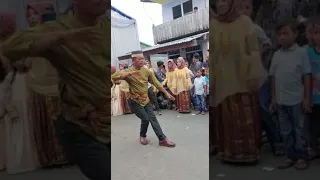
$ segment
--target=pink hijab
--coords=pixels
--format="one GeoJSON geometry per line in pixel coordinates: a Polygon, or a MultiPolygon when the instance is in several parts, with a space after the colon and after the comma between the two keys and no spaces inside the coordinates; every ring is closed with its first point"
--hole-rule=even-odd
{"type": "Polygon", "coordinates": [[[13,34],[16,30],[17,29],[16,24],[16,15],[13,13],[0,13],[0,25],[1,23],[0,32],[0,40],[4,40],[13,34]]]}
{"type": "Polygon", "coordinates": [[[167,64],[169,72],[174,71],[177,67],[173,60],[171,59],[169,59],[167,64]],[[169,65],[169,62],[171,62],[171,65],[169,65]]]}
{"type": "Polygon", "coordinates": [[[180,69],[182,69],[186,67],[185,65],[185,61],[183,57],[180,57],[176,60],[179,61],[180,61],[181,65],[177,67],[180,69]]]}
{"type": "Polygon", "coordinates": [[[111,74],[114,74],[116,71],[116,66],[112,65],[111,68],[111,74]]]}
{"type": "MultiPolygon", "coordinates": [[[[232,22],[236,20],[241,14],[241,0],[227,0],[229,5],[229,10],[224,14],[220,14],[216,13],[211,10],[210,11],[211,15],[217,20],[221,22],[232,22]]],[[[216,0],[218,1],[220,0],[216,0]]]]}

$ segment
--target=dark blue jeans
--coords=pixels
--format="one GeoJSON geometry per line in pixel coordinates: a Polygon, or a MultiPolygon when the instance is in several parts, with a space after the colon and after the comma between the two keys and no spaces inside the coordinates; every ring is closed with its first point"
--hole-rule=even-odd
{"type": "Polygon", "coordinates": [[[146,137],[147,135],[147,134],[149,123],[151,123],[151,125],[155,133],[160,141],[165,140],[166,136],[165,136],[157,119],[154,113],[153,108],[150,102],[147,105],[143,106],[140,105],[136,102],[130,99],[128,99],[128,103],[132,112],[141,120],[140,133],[140,137],[146,137]]]}
{"type": "Polygon", "coordinates": [[[205,99],[204,95],[196,95],[195,99],[196,97],[197,107],[199,112],[205,112],[206,110],[206,106],[205,99]]]}
{"type": "Polygon", "coordinates": [[[69,161],[77,165],[85,176],[92,180],[102,180],[111,179],[111,146],[100,142],[91,136],[86,133],[78,126],[72,123],[67,121],[62,117],[61,117],[53,123],[55,123],[56,134],[68,157],[69,161]]]}
{"type": "Polygon", "coordinates": [[[275,114],[271,114],[262,107],[260,105],[260,109],[262,120],[262,128],[266,133],[266,135],[271,146],[273,153],[276,153],[283,150],[282,147],[283,144],[282,143],[280,132],[280,127],[277,115],[275,114]]]}
{"type": "Polygon", "coordinates": [[[290,106],[284,105],[277,105],[277,110],[281,133],[284,144],[286,156],[292,160],[296,160],[301,159],[308,160],[308,138],[309,128],[308,119],[306,115],[303,111],[302,103],[298,103],[300,104],[290,106]]]}
{"type": "Polygon", "coordinates": [[[270,142],[273,153],[276,154],[283,151],[283,146],[281,137],[280,132],[280,127],[277,115],[275,114],[270,114],[269,112],[269,108],[271,100],[271,80],[272,79],[268,78],[261,87],[259,91],[259,103],[262,120],[262,128],[266,133],[269,142],[270,142]]]}
{"type": "Polygon", "coordinates": [[[190,95],[191,103],[195,109],[196,107],[197,109],[197,102],[195,97],[194,96],[194,88],[193,86],[190,90],[190,95]]]}

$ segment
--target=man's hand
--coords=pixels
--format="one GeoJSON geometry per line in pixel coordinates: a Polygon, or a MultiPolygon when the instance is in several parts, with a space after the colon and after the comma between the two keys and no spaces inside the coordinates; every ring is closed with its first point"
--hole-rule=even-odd
{"type": "Polygon", "coordinates": [[[169,100],[174,101],[175,99],[171,94],[167,93],[166,92],[166,96],[169,100]]]}
{"type": "Polygon", "coordinates": [[[303,109],[305,113],[311,113],[312,112],[312,108],[311,101],[307,98],[306,97],[303,101],[303,109]]]}
{"type": "Polygon", "coordinates": [[[272,114],[274,114],[276,111],[276,103],[275,99],[273,99],[270,104],[269,108],[269,112],[272,114]]]}

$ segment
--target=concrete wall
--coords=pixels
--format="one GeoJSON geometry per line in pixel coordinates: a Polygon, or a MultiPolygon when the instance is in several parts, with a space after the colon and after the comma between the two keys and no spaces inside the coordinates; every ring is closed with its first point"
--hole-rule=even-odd
{"type": "MultiPolygon", "coordinates": [[[[168,3],[165,3],[162,7],[163,23],[169,22],[169,21],[173,20],[173,16],[172,7],[174,7],[180,4],[182,4],[188,0],[174,0],[172,1],[168,1],[168,3]]],[[[192,3],[193,3],[193,7],[198,7],[198,9],[202,9],[206,7],[207,0],[193,0],[192,3]]],[[[183,13],[183,8],[182,11],[183,13]]]]}

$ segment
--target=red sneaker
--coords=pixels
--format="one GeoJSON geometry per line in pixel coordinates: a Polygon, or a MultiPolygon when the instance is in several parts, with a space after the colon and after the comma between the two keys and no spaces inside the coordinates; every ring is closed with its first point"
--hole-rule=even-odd
{"type": "Polygon", "coordinates": [[[148,137],[140,137],[140,143],[143,145],[147,145],[149,142],[147,138],[148,137]]]}
{"type": "Polygon", "coordinates": [[[173,147],[177,146],[176,145],[174,142],[170,141],[167,139],[164,140],[159,142],[159,146],[173,147]]]}

